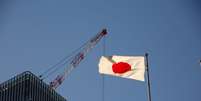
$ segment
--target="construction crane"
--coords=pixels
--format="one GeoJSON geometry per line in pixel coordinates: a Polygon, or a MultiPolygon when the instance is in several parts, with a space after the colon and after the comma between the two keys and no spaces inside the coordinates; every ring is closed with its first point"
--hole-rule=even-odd
{"type": "Polygon", "coordinates": [[[72,59],[67,65],[63,73],[59,74],[51,83],[50,81],[50,87],[54,89],[55,89],[62,84],[62,83],[65,79],[70,73],[73,69],[77,67],[84,58],[86,57],[87,53],[89,53],[100,40],[107,34],[107,30],[105,29],[102,30],[102,31],[98,33],[95,37],[91,38],[89,41],[88,40],[86,44],[84,44],[83,48],[73,57],[72,58],[72,59]]]}

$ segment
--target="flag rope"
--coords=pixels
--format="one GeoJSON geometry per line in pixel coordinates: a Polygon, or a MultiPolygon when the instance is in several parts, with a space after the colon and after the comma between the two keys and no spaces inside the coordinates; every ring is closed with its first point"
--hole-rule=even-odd
{"type": "MultiPolygon", "coordinates": [[[[105,78],[103,73],[102,76],[102,101],[106,100],[105,99],[105,93],[104,95],[105,91],[105,78]]],[[[106,50],[106,38],[104,36],[103,41],[103,56],[105,56],[106,50]]]]}

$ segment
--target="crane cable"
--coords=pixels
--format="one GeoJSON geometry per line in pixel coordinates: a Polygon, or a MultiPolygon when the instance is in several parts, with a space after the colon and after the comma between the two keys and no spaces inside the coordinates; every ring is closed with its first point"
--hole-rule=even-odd
{"type": "Polygon", "coordinates": [[[60,69],[60,67],[68,63],[73,57],[72,56],[77,52],[83,48],[89,41],[86,42],[78,48],[73,51],[68,55],[61,59],[60,61],[53,65],[48,68],[50,69],[48,69],[40,75],[39,74],[39,78],[43,79],[42,80],[47,78],[54,73],[60,69]]]}
{"type": "Polygon", "coordinates": [[[86,42],[78,48],[70,53],[70,54],[65,57],[54,65],[50,66],[49,69],[48,69],[40,75],[39,76],[40,79],[43,80],[47,78],[54,73],[59,70],[61,66],[63,66],[69,62],[71,60],[72,60],[73,57],[76,52],[77,52],[86,46],[90,41],[89,39],[87,42],[86,42]]]}
{"type": "MultiPolygon", "coordinates": [[[[102,78],[102,101],[106,100],[105,99],[105,93],[104,95],[105,91],[105,79],[104,74],[101,74],[102,78]]],[[[106,39],[104,35],[103,42],[103,56],[105,56],[106,52],[106,39]]]]}

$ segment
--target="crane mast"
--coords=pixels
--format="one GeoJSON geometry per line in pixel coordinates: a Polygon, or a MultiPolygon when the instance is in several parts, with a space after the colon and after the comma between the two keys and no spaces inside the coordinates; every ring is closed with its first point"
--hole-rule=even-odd
{"type": "Polygon", "coordinates": [[[72,59],[68,65],[67,63],[67,68],[65,68],[64,72],[56,77],[51,83],[50,81],[50,87],[54,89],[56,89],[59,85],[63,84],[62,83],[65,79],[70,73],[73,69],[77,67],[84,58],[86,57],[87,53],[89,53],[98,42],[107,34],[107,30],[105,29],[104,29],[100,32],[94,37],[89,40],[81,51],[76,54],[72,59]]]}

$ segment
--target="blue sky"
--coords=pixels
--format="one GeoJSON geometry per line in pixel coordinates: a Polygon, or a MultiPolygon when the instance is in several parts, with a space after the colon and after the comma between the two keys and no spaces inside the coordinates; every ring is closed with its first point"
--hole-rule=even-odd
{"type": "MultiPolygon", "coordinates": [[[[34,74],[39,75],[72,51],[77,48],[103,28],[108,28],[108,35],[106,38],[106,55],[143,55],[147,51],[150,55],[150,74],[152,94],[153,101],[201,101],[201,67],[198,65],[201,58],[201,8],[201,4],[199,0],[0,0],[0,62],[0,83],[24,71],[32,71],[34,74]]],[[[101,101],[102,88],[102,78],[99,74],[97,65],[99,59],[102,54],[102,40],[78,67],[69,76],[57,90],[59,93],[70,101],[101,101]]],[[[109,76],[105,76],[105,101],[146,101],[146,83],[109,76]]],[[[54,79],[54,77],[62,71],[62,70],[45,80],[47,83],[54,79]]]]}

